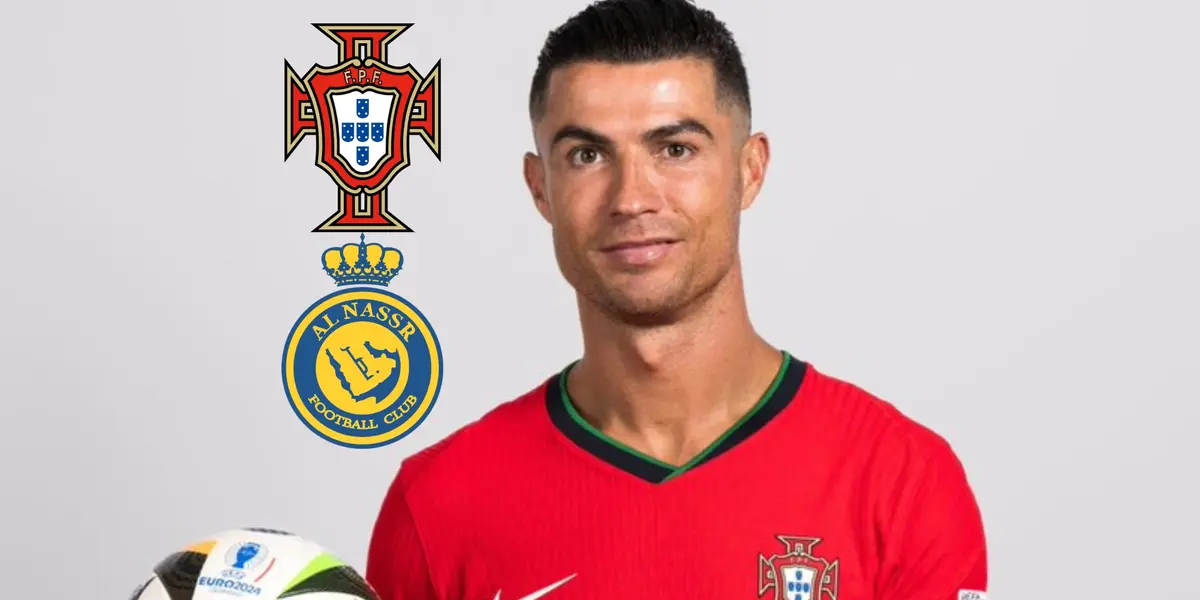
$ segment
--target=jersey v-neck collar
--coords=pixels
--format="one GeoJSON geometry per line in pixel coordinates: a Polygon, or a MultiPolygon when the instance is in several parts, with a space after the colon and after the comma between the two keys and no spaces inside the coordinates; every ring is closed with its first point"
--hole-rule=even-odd
{"type": "Polygon", "coordinates": [[[575,445],[597,458],[640,479],[657,484],[664,483],[713,460],[743,442],[781,413],[797,394],[808,366],[784,351],[780,368],[773,382],[760,399],[742,418],[697,456],[684,465],[676,466],[655,459],[614,439],[595,428],[576,411],[567,390],[567,377],[578,361],[573,362],[547,383],[545,398],[547,411],[554,426],[575,445]]]}

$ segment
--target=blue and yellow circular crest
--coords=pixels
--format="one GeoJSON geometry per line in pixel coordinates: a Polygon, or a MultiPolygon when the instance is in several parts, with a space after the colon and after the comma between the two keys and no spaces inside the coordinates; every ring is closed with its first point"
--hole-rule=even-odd
{"type": "Polygon", "coordinates": [[[293,410],[311,431],[333,443],[350,448],[374,448],[395,442],[413,431],[430,413],[439,395],[442,379],[442,353],[438,338],[423,314],[405,299],[384,289],[352,288],[338,290],[316,302],[298,319],[288,336],[283,357],[283,382],[293,410]]]}

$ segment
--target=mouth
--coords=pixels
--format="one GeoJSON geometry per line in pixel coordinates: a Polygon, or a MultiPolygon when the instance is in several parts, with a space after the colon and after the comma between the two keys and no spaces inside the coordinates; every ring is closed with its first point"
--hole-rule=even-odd
{"type": "Polygon", "coordinates": [[[662,237],[625,241],[601,247],[601,252],[612,260],[627,266],[648,266],[661,260],[669,254],[672,248],[680,242],[676,239],[662,237]]]}
{"type": "Polygon", "coordinates": [[[631,250],[635,250],[675,244],[678,240],[671,238],[662,237],[658,238],[648,238],[640,240],[633,240],[616,243],[602,247],[601,251],[605,253],[610,253],[631,250]]]}

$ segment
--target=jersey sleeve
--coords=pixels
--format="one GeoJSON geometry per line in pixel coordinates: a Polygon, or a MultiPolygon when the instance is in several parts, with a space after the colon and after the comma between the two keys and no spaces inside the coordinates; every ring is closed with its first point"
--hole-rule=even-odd
{"type": "Polygon", "coordinates": [[[986,540],[980,510],[961,463],[947,445],[943,445],[928,459],[909,484],[909,492],[897,511],[897,519],[883,533],[888,541],[879,595],[880,600],[985,600],[988,582],[986,540]]]}
{"type": "Polygon", "coordinates": [[[398,476],[387,492],[375,524],[369,545],[365,577],[378,594],[381,600],[439,600],[432,582],[423,543],[410,509],[405,490],[398,476]]]}

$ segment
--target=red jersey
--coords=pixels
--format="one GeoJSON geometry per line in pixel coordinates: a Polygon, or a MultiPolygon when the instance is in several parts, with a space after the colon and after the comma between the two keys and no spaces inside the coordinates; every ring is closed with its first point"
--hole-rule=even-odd
{"type": "Polygon", "coordinates": [[[618,443],[593,428],[574,411],[565,384],[568,367],[526,395],[503,404],[434,445],[404,460],[385,498],[370,543],[365,576],[385,600],[639,600],[674,598],[694,600],[981,600],[986,596],[987,570],[984,532],[978,506],[958,458],[943,438],[906,417],[888,403],[786,355],[777,379],[751,412],[700,456],[680,468],[665,464],[618,443]]]}

